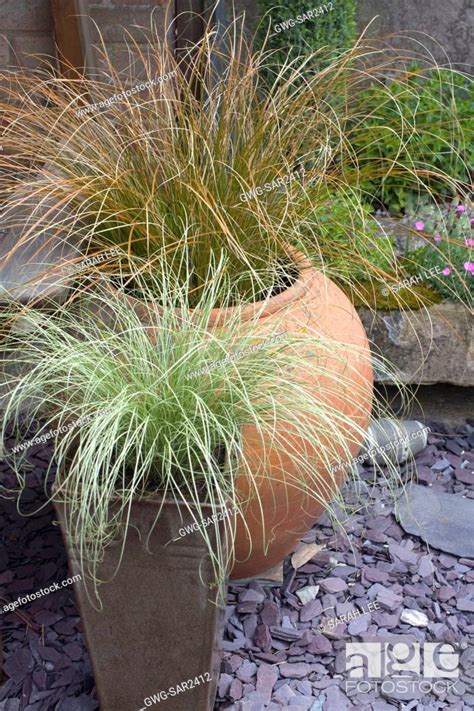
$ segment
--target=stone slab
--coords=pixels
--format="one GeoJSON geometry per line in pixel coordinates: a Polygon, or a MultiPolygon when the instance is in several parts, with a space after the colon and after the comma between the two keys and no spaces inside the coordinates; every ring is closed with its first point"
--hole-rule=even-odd
{"type": "MultiPolygon", "coordinates": [[[[398,379],[403,383],[424,384],[447,383],[460,386],[474,386],[474,319],[468,307],[457,303],[443,302],[420,310],[403,312],[397,311],[381,311],[376,313],[365,308],[357,309],[368,334],[374,355],[381,354],[395,367],[398,379]]],[[[376,381],[390,383],[391,379],[382,373],[376,372],[376,381]]]]}
{"type": "Polygon", "coordinates": [[[439,550],[459,556],[470,558],[474,558],[474,500],[448,493],[429,487],[413,484],[408,488],[407,496],[402,496],[398,505],[397,517],[401,525],[407,532],[420,537],[431,546],[439,550]]]}

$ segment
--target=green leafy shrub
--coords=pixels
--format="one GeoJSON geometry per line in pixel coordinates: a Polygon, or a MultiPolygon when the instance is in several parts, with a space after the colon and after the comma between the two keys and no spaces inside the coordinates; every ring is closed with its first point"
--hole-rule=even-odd
{"type": "Polygon", "coordinates": [[[312,213],[310,220],[314,225],[314,231],[324,252],[312,257],[315,264],[325,268],[328,275],[341,283],[356,282],[373,279],[375,274],[392,271],[395,258],[394,250],[391,238],[382,232],[376,221],[371,214],[371,208],[354,195],[350,197],[336,193],[328,197],[327,202],[312,213]],[[359,258],[356,263],[347,256],[354,251],[358,254],[359,258]]]}
{"type": "Polygon", "coordinates": [[[410,274],[421,274],[424,278],[425,283],[430,284],[442,296],[451,300],[460,300],[472,307],[474,292],[474,232],[473,227],[474,211],[470,211],[463,205],[449,205],[444,208],[432,203],[426,202],[416,207],[409,206],[407,215],[414,228],[430,235],[428,244],[408,251],[403,263],[410,274]]]}
{"type": "Polygon", "coordinates": [[[270,22],[271,23],[270,36],[265,48],[275,50],[272,60],[275,65],[274,69],[278,72],[278,65],[283,65],[289,61],[323,48],[334,50],[331,55],[325,54],[313,65],[322,70],[340,50],[352,46],[357,36],[356,13],[356,0],[337,0],[330,2],[317,4],[308,2],[306,6],[297,0],[289,0],[284,4],[278,5],[272,0],[257,0],[257,8],[262,19],[257,35],[258,39],[263,43],[270,22]],[[307,14],[314,12],[312,17],[307,14]]]}
{"type": "MultiPolygon", "coordinates": [[[[372,215],[372,208],[364,203],[357,194],[351,195],[327,192],[326,201],[308,215],[307,221],[311,228],[311,233],[316,237],[319,251],[310,253],[313,263],[341,286],[350,295],[351,291],[356,293],[359,285],[366,282],[383,284],[388,275],[394,272],[396,258],[393,239],[382,230],[372,215]],[[358,254],[358,259],[354,260],[348,256],[354,251],[358,254]]],[[[307,251],[304,239],[296,245],[303,251],[307,251]]]]}
{"type": "Polygon", "coordinates": [[[375,196],[392,214],[403,213],[411,192],[419,190],[419,178],[410,178],[410,170],[426,171],[424,179],[427,188],[441,195],[453,195],[453,188],[430,174],[430,165],[440,169],[458,183],[469,183],[469,172],[474,164],[474,90],[472,80],[463,74],[450,69],[439,68],[435,71],[425,71],[413,64],[408,71],[386,86],[382,83],[374,84],[359,95],[358,100],[363,118],[354,126],[350,140],[357,154],[360,167],[369,164],[385,167],[372,178],[363,182],[363,187],[371,196],[375,196]],[[406,166],[407,171],[400,170],[401,165],[406,166]]]}

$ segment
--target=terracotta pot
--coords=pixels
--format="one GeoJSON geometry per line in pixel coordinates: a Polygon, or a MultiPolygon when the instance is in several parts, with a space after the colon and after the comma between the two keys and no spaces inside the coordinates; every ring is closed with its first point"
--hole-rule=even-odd
{"type": "MultiPolygon", "coordinates": [[[[358,455],[364,436],[356,432],[356,427],[366,431],[370,418],[373,390],[373,375],[370,363],[370,351],[365,331],[356,311],[345,294],[299,253],[293,252],[299,268],[299,276],[291,287],[264,302],[240,308],[240,321],[252,324],[252,334],[263,339],[278,332],[318,333],[334,343],[333,355],[321,350],[312,352],[310,357],[318,357],[331,375],[313,379],[311,371],[295,374],[320,403],[347,417],[354,427],[345,426],[346,446],[338,451],[333,442],[322,440],[320,448],[304,452],[310,458],[315,470],[320,471],[319,502],[294,482],[302,479],[293,461],[279,451],[268,452],[268,445],[263,442],[255,427],[250,425],[243,428],[243,441],[247,459],[256,478],[256,486],[243,474],[238,478],[237,488],[240,499],[245,502],[245,523],[241,518],[236,522],[235,559],[231,579],[244,579],[260,575],[274,566],[293,550],[299,540],[314,524],[344,478],[344,470],[330,476],[322,463],[321,451],[330,451],[336,464],[358,455]],[[257,488],[264,511],[264,526],[259,502],[254,495],[257,488]],[[265,462],[262,455],[265,450],[267,454],[265,462]],[[256,329],[253,321],[258,317],[256,329]]],[[[283,442],[300,450],[303,444],[297,430],[282,421],[279,431],[283,442]]],[[[211,311],[209,326],[222,330],[233,316],[233,308],[217,309],[211,311]]],[[[144,322],[148,320],[149,306],[128,295],[127,300],[144,322]]]]}
{"type": "MultiPolygon", "coordinates": [[[[348,451],[341,451],[339,458],[334,443],[327,443],[336,464],[358,454],[363,437],[355,431],[356,426],[366,430],[370,418],[373,390],[373,375],[370,363],[370,351],[365,331],[355,309],[345,294],[331,281],[313,267],[309,261],[299,257],[300,276],[293,285],[285,291],[267,300],[266,304],[250,305],[241,310],[241,320],[250,322],[258,311],[259,320],[256,333],[263,338],[275,332],[316,332],[334,342],[334,356],[329,356],[327,351],[313,352],[312,356],[322,359],[332,376],[313,380],[311,371],[298,373],[298,377],[319,402],[348,417],[355,427],[346,427],[345,435],[348,451]]],[[[255,427],[250,425],[243,430],[244,449],[252,470],[257,476],[256,484],[251,485],[247,477],[242,475],[238,478],[237,487],[242,500],[248,500],[245,510],[245,522],[240,518],[237,523],[235,546],[235,562],[231,575],[232,579],[244,579],[260,575],[278,563],[295,548],[298,541],[314,524],[324,510],[324,506],[295,484],[300,477],[293,461],[279,451],[268,452],[269,446],[263,442],[255,427]],[[262,524],[261,502],[264,510],[264,524],[262,524]],[[260,500],[254,495],[257,488],[260,500]],[[265,449],[267,453],[265,461],[263,455],[265,449]]],[[[330,477],[321,461],[321,451],[305,449],[305,456],[310,458],[316,470],[321,472],[321,483],[317,490],[322,500],[330,501],[344,477],[344,470],[330,477]]],[[[296,429],[283,422],[280,427],[281,441],[288,447],[302,448],[303,444],[296,429]]],[[[213,309],[210,325],[221,328],[232,313],[232,309],[213,309]]]]}
{"type": "MultiPolygon", "coordinates": [[[[161,504],[161,499],[154,498],[133,502],[130,512],[129,527],[122,557],[122,538],[115,539],[105,547],[103,559],[98,568],[99,578],[105,581],[99,588],[101,611],[92,605],[83,580],[74,581],[74,586],[101,707],[105,711],[127,711],[153,707],[163,702],[169,711],[192,709],[213,711],[219,675],[225,608],[219,601],[215,579],[215,572],[209,558],[207,545],[199,531],[180,535],[180,528],[193,525],[193,518],[184,503],[164,502],[157,525],[153,526],[161,504]]],[[[54,503],[68,554],[71,575],[81,575],[79,553],[69,539],[67,529],[67,511],[63,503],[54,503]]],[[[206,531],[216,546],[215,527],[209,526],[206,531]]],[[[203,516],[213,514],[212,507],[202,505],[203,516]]]]}

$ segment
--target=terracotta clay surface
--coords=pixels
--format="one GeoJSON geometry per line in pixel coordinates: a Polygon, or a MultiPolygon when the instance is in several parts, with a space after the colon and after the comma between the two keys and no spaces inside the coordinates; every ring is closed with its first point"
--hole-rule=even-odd
{"type": "MultiPolygon", "coordinates": [[[[241,474],[237,486],[241,499],[248,502],[244,522],[241,517],[237,522],[235,549],[235,563],[231,575],[232,579],[244,579],[262,574],[279,562],[292,551],[300,537],[311,527],[324,510],[324,503],[330,500],[344,477],[344,470],[327,475],[327,456],[336,465],[357,455],[363,437],[359,428],[365,429],[369,421],[372,401],[373,379],[369,347],[365,331],[358,315],[346,295],[331,281],[311,266],[310,262],[300,259],[300,277],[292,286],[263,304],[249,305],[242,310],[241,318],[250,324],[256,313],[259,319],[257,333],[264,339],[274,333],[305,333],[322,336],[327,345],[321,348],[302,345],[302,351],[307,358],[316,358],[323,372],[314,378],[315,370],[293,372],[292,376],[314,395],[323,408],[324,415],[337,422],[337,416],[343,414],[354,424],[353,428],[342,422],[340,428],[345,430],[346,447],[337,446],[331,438],[321,437],[313,449],[303,444],[296,428],[283,421],[278,429],[279,445],[270,450],[253,425],[244,427],[244,448],[253,473],[253,478],[241,474]],[[307,490],[296,465],[284,452],[293,449],[309,460],[320,476],[307,490]],[[318,491],[318,501],[312,495],[316,487],[318,491]],[[262,521],[261,505],[265,513],[262,521]]],[[[232,315],[232,309],[214,309],[210,324],[221,329],[232,315]]]]}
{"type": "MultiPolygon", "coordinates": [[[[293,371],[290,375],[312,393],[322,408],[322,416],[336,424],[338,430],[344,430],[346,446],[336,445],[333,436],[321,436],[313,447],[305,446],[298,434],[298,428],[283,422],[279,425],[274,448],[265,444],[254,426],[245,426],[243,432],[244,448],[253,476],[240,475],[237,485],[240,500],[247,502],[244,521],[241,516],[236,523],[235,558],[231,579],[244,579],[260,575],[282,560],[322,513],[344,478],[343,467],[331,475],[327,473],[327,460],[331,460],[331,466],[346,462],[358,454],[370,417],[373,387],[373,375],[367,336],[358,314],[344,293],[299,253],[293,252],[299,267],[299,276],[292,286],[266,301],[240,307],[237,320],[234,308],[212,309],[208,326],[220,331],[232,322],[241,321],[244,334],[246,330],[260,342],[278,333],[319,335],[327,345],[321,348],[309,344],[300,346],[306,359],[317,358],[317,365],[323,372],[314,378],[315,369],[293,371]],[[310,462],[313,470],[321,473],[310,487],[299,469],[285,452],[292,448],[310,462]],[[345,416],[345,422],[336,423],[339,416],[345,416]],[[313,497],[317,487],[318,501],[313,497]]],[[[128,295],[127,301],[145,323],[149,320],[150,306],[128,295]]],[[[271,359],[271,345],[267,355],[271,359]]]]}

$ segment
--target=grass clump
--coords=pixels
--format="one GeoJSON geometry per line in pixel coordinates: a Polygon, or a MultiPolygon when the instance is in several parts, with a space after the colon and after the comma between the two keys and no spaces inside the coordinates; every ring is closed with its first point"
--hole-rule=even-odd
{"type": "MultiPolygon", "coordinates": [[[[153,29],[144,37],[146,50],[130,43],[131,67],[118,75],[104,47],[102,53],[105,79],[52,77],[50,69],[4,71],[5,99],[0,104],[4,125],[0,166],[8,169],[0,183],[8,198],[5,219],[12,219],[27,195],[62,209],[31,220],[25,241],[49,233],[80,244],[86,253],[119,248],[118,269],[132,274],[139,264],[159,276],[163,260],[183,284],[190,275],[189,304],[195,307],[208,275],[208,265],[225,257],[234,301],[257,294],[262,297],[274,288],[275,279],[295,267],[291,247],[297,244],[323,269],[333,270],[335,252],[344,252],[344,280],[355,285],[361,277],[386,282],[387,261],[367,226],[367,184],[397,176],[429,190],[428,177],[454,189],[459,180],[434,161],[407,161],[404,152],[395,148],[387,158],[383,151],[388,135],[404,144],[419,137],[420,128],[406,119],[404,95],[395,87],[423,96],[423,89],[411,84],[411,74],[400,70],[396,86],[383,84],[391,51],[363,41],[337,54],[323,49],[280,63],[271,83],[262,80],[262,71],[274,65],[273,49],[245,44],[240,20],[227,29],[222,44],[209,26],[201,40],[179,60],[153,29]],[[376,83],[385,98],[379,112],[370,97],[363,99],[368,80],[376,83]],[[134,91],[111,102],[110,98],[137,86],[140,67],[147,89],[134,91]],[[390,104],[390,124],[382,109],[390,104]],[[326,51],[330,61],[320,69],[326,51]],[[102,100],[107,106],[90,109],[102,100]],[[351,220],[340,219],[350,211],[351,220]],[[338,209],[328,208],[333,199],[338,209]]],[[[216,306],[228,301],[227,293],[216,294],[216,306]]],[[[452,145],[442,138],[447,151],[452,145]]]]}
{"type": "MultiPolygon", "coordinates": [[[[259,502],[261,482],[268,478],[268,460],[289,462],[292,474],[282,467],[286,487],[300,489],[310,499],[326,503],[333,498],[344,507],[337,485],[341,467],[350,467],[351,453],[365,435],[361,425],[331,402],[334,394],[357,407],[365,396],[355,384],[355,370],[370,354],[341,344],[297,323],[282,339],[278,322],[265,336],[257,329],[258,319],[242,324],[238,308],[223,329],[210,326],[211,307],[222,284],[208,285],[196,309],[189,309],[186,290],[169,277],[160,280],[148,294],[149,280],[141,286],[147,296],[147,319],[133,307],[125,293],[117,292],[112,300],[107,279],[87,296],[79,289],[80,298],[46,316],[32,309],[22,310],[27,331],[15,332],[1,348],[2,357],[15,356],[15,373],[10,376],[10,392],[1,429],[3,442],[11,424],[20,438],[23,416],[43,422],[37,436],[52,432],[57,470],[55,499],[67,504],[67,532],[78,553],[85,580],[92,580],[97,590],[99,568],[106,546],[120,535],[125,546],[128,514],[133,501],[158,495],[187,504],[197,524],[204,516],[200,507],[209,504],[213,512],[236,506],[237,516],[244,517],[247,502],[239,494],[238,478],[245,477],[249,494],[259,502]],[[251,426],[261,436],[262,450],[258,457],[245,446],[245,430],[251,426]],[[298,446],[290,443],[289,433],[294,433],[298,446]],[[308,373],[317,385],[308,388],[308,373]],[[152,298],[161,289],[159,302],[152,298]],[[352,350],[358,360],[350,361],[352,350]]],[[[205,528],[199,530],[206,540],[218,579],[223,582],[231,564],[235,519],[228,516],[222,534],[227,544],[214,546],[205,528]]],[[[4,450],[3,454],[15,470],[20,486],[24,488],[28,449],[4,450]]],[[[395,466],[385,475],[390,489],[399,481],[395,466]]],[[[225,265],[221,265],[220,277],[226,279],[225,265]]],[[[261,507],[263,525],[266,511],[261,507]]]]}

